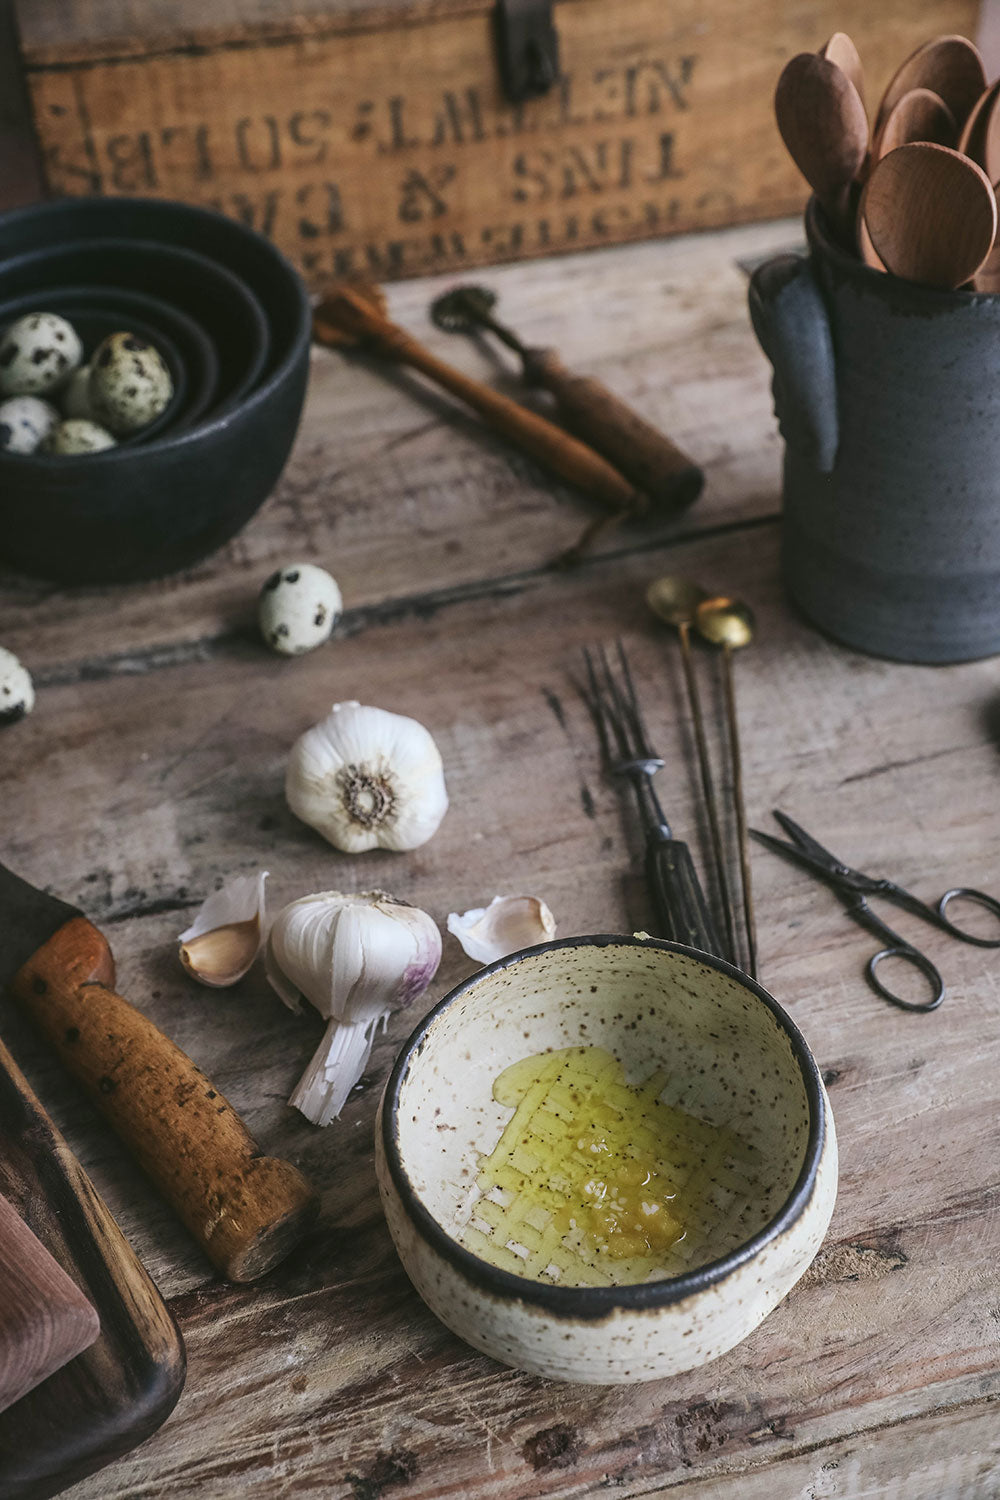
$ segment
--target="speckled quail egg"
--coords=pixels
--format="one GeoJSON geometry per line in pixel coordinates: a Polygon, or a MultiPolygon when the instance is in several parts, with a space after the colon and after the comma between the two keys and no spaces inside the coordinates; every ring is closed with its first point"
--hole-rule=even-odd
{"type": "Polygon", "coordinates": [[[32,454],[39,448],[60,420],[59,412],[48,402],[36,396],[15,396],[0,402],[0,450],[18,454],[32,454]]]}
{"type": "Polygon", "coordinates": [[[275,651],[285,655],[299,655],[314,649],[328,639],[342,610],[341,591],[332,576],[318,565],[294,562],[273,573],[262,587],[258,602],[258,621],[263,638],[275,651]]]}
{"type": "Polygon", "coordinates": [[[94,416],[90,401],[89,388],[91,365],[88,363],[76,369],[60,394],[59,401],[62,413],[67,418],[79,418],[93,420],[94,416]]]}
{"type": "Polygon", "coordinates": [[[88,419],[70,418],[60,422],[55,426],[43,445],[44,452],[61,455],[78,455],[94,453],[118,446],[114,436],[96,423],[88,419]]]}
{"type": "Polygon", "coordinates": [[[135,334],[123,331],[111,334],[99,346],[92,359],[88,393],[93,417],[112,432],[119,435],[135,432],[146,426],[165,410],[173,396],[173,381],[168,367],[156,347],[135,334]]]}
{"type": "Polygon", "coordinates": [[[24,316],[8,327],[0,340],[0,393],[11,395],[29,394],[40,395],[55,391],[82,361],[83,353],[80,339],[70,323],[54,313],[38,312],[24,316]]]}
{"type": "Polygon", "coordinates": [[[12,652],[0,647],[0,727],[10,725],[22,718],[33,709],[35,698],[31,676],[12,652]]]}

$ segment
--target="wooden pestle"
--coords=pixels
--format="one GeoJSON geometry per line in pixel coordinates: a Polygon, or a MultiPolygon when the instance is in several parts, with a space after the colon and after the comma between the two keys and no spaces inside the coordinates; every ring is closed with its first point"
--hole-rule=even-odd
{"type": "Polygon", "coordinates": [[[97,1340],[101,1328],[96,1311],[67,1273],[61,1268],[5,1198],[0,1195],[0,1413],[97,1340]]]}
{"type": "Polygon", "coordinates": [[[67,921],[20,969],[11,982],[12,993],[45,1036],[219,1270],[233,1282],[252,1281],[277,1265],[302,1237],[318,1206],[307,1179],[290,1163],[263,1155],[233,1108],[190,1059],[144,1015],[114,991],[114,961],[104,936],[82,916],[67,921]]]}
{"type": "Polygon", "coordinates": [[[546,389],[554,396],[561,417],[573,431],[613,463],[644,493],[661,505],[679,508],[696,500],[704,485],[704,472],[664,434],[656,429],[596,378],[571,372],[554,349],[524,347],[521,357],[526,382],[546,389]]]}
{"type": "Polygon", "coordinates": [[[371,292],[344,285],[328,291],[314,311],[314,334],[319,342],[336,346],[349,342],[368,344],[382,354],[419,371],[476,410],[492,426],[558,476],[617,511],[642,511],[649,502],[619,471],[589,447],[544,418],[444,362],[385,316],[371,292]]]}

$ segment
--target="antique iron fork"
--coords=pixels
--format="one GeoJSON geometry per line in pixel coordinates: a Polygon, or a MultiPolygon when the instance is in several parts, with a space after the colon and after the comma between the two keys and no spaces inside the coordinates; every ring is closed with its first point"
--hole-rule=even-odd
{"type": "Polygon", "coordinates": [[[619,640],[615,647],[616,671],[603,644],[593,651],[584,649],[587,678],[586,700],[596,724],[606,768],[614,775],[629,779],[634,789],[646,835],[645,870],[649,894],[659,931],[655,935],[688,945],[722,958],[730,958],[719,936],[687,845],[675,839],[652,784],[653,775],[665,764],[651,748],[624,648],[619,640]]]}

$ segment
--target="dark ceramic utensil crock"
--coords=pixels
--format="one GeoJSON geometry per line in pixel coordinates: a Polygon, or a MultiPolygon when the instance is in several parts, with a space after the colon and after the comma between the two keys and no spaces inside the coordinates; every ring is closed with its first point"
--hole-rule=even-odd
{"type": "Polygon", "coordinates": [[[840,641],[876,655],[917,663],[945,663],[984,657],[1000,651],[1000,296],[924,288],[870,268],[835,244],[814,201],[806,213],[810,257],[780,256],[757,269],[750,283],[750,310],[758,340],[774,369],[774,402],[784,443],[782,570],[789,595],[815,624],[840,641]]]}
{"type": "Polygon", "coordinates": [[[267,363],[270,335],[267,319],[256,297],[239,277],[194,250],[118,238],[70,241],[0,260],[0,299],[36,293],[40,298],[72,281],[89,286],[131,290],[160,297],[192,319],[211,341],[220,367],[216,399],[220,407],[237,402],[257,383],[267,363]]]}
{"type": "Polygon", "coordinates": [[[91,454],[74,463],[52,457],[0,455],[0,552],[5,563],[22,571],[68,583],[118,582],[153,578],[190,566],[236,534],[269,495],[288,457],[300,417],[308,371],[312,311],[302,281],[282,255],[252,231],[209,210],[151,200],[84,199],[40,205],[0,217],[0,301],[13,290],[3,279],[11,259],[19,262],[14,278],[18,293],[34,293],[27,267],[34,253],[46,289],[58,289],[50,272],[59,249],[75,248],[58,263],[62,285],[118,285],[108,274],[104,248],[95,242],[143,240],[146,269],[156,265],[163,277],[152,287],[126,268],[126,255],[115,252],[128,289],[173,301],[208,332],[221,358],[235,345],[246,346],[247,306],[255,302],[263,318],[264,361],[254,387],[227,409],[217,408],[189,430],[168,430],[148,443],[91,454]],[[224,274],[200,279],[196,311],[184,272],[198,262],[224,274]],[[205,288],[242,285],[243,296],[214,298],[205,288]]]}
{"type": "MultiPolygon", "coordinates": [[[[219,367],[213,343],[193,319],[163,300],[144,293],[108,287],[70,287],[46,293],[46,310],[62,314],[73,324],[77,318],[91,314],[106,316],[113,321],[113,329],[132,330],[140,324],[153,332],[158,346],[164,340],[176,349],[184,368],[188,390],[183,406],[169,417],[172,430],[193,424],[207,412],[215,399],[219,384],[219,367]]],[[[0,328],[38,308],[37,294],[32,293],[0,304],[0,328]]]]}

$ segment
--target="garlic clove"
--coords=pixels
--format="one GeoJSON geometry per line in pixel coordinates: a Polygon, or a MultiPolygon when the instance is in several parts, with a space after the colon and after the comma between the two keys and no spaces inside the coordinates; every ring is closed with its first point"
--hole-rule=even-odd
{"type": "Polygon", "coordinates": [[[494,897],[488,907],[472,909],[463,914],[451,913],[447,919],[447,928],[458,940],[468,957],[482,963],[490,963],[526,948],[548,941],[556,935],[556,922],[547,904],[539,898],[528,896],[498,896],[494,897]]]}
{"type": "Polygon", "coordinates": [[[298,1010],[304,997],[329,1021],[326,1034],[290,1100],[309,1120],[324,1126],[339,1114],[368,1060],[377,1024],[411,1003],[430,983],[441,960],[441,934],[430,915],[383,892],[351,894],[329,891],[303,897],[282,909],[273,920],[264,961],[269,982],[289,1007],[298,1010]]]}
{"type": "Polygon", "coordinates": [[[436,831],[448,807],[441,756],[428,729],[412,718],[351,701],[335,704],[328,717],[304,733],[292,748],[286,772],[286,798],[293,813],[344,852],[357,853],[378,847],[405,851],[422,845],[436,831]]]}
{"type": "Polygon", "coordinates": [[[257,956],[261,945],[265,911],[265,884],[269,872],[263,871],[257,875],[236,877],[206,899],[196,915],[193,924],[179,936],[181,963],[194,978],[208,987],[221,988],[232,986],[247,973],[257,956]]]}

